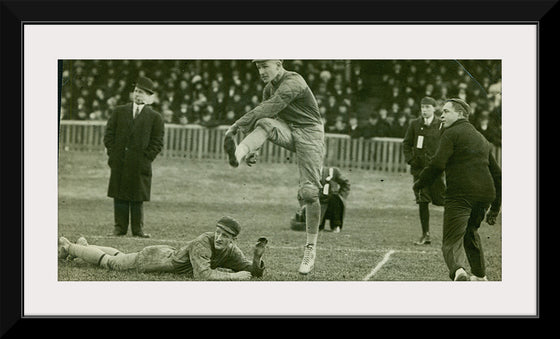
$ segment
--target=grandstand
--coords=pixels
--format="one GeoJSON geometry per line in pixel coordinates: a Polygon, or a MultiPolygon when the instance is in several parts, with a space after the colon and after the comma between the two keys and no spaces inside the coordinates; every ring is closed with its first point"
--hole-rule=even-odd
{"type": "MultiPolygon", "coordinates": [[[[383,114],[390,125],[395,125],[399,118],[408,120],[418,116],[420,99],[425,96],[432,96],[441,104],[446,98],[459,97],[466,100],[473,108],[471,122],[496,146],[501,146],[501,60],[284,60],[285,68],[302,74],[316,95],[325,123],[326,133],[349,134],[348,124],[351,117],[356,117],[360,126],[366,124],[369,116],[383,114]]],[[[65,120],[86,120],[103,121],[107,119],[113,107],[128,102],[134,82],[139,75],[148,76],[156,82],[157,94],[153,107],[163,115],[167,124],[198,125],[209,127],[229,124],[260,101],[263,86],[250,60],[63,60],[60,69],[60,119],[65,120]]],[[[402,138],[402,128],[397,132],[374,136],[402,138]]]]}

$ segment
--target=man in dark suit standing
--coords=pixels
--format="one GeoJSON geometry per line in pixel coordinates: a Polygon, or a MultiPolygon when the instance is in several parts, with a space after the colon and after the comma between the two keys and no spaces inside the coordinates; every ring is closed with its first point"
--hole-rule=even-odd
{"type": "Polygon", "coordinates": [[[442,109],[441,117],[444,127],[439,146],[428,166],[423,169],[414,185],[414,189],[420,189],[429,185],[444,172],[447,186],[445,197],[442,246],[443,256],[449,271],[449,277],[455,281],[465,281],[470,279],[465,269],[468,261],[472,274],[470,281],[487,281],[485,263],[481,239],[478,233],[478,229],[485,216],[487,223],[491,225],[495,223],[501,207],[501,169],[497,163],[491,151],[491,144],[467,121],[472,108],[463,100],[454,98],[447,100],[442,109]]]}
{"type": "Polygon", "coordinates": [[[111,170],[108,191],[108,196],[114,198],[114,217],[115,223],[113,234],[118,236],[127,234],[130,215],[131,232],[133,236],[147,238],[151,236],[143,232],[143,201],[150,201],[150,195],[152,172],[152,163],[163,147],[164,129],[163,117],[149,106],[152,100],[152,96],[155,92],[152,80],[146,77],[139,77],[132,94],[132,103],[115,107],[107,122],[104,138],[104,144],[107,150],[108,158],[108,164],[111,170]]]}
{"type": "MultiPolygon", "coordinates": [[[[427,166],[432,156],[435,154],[439,144],[441,133],[441,120],[435,115],[436,101],[430,97],[424,97],[421,101],[421,116],[411,121],[405,135],[403,142],[403,152],[406,162],[411,166],[410,171],[413,177],[413,181],[417,180],[420,173],[425,166],[427,166]]],[[[428,245],[431,243],[430,230],[430,221],[429,204],[431,203],[437,206],[443,206],[445,185],[442,173],[439,177],[435,178],[431,185],[420,189],[413,189],[416,201],[418,205],[422,235],[418,241],[413,243],[417,245],[428,245]]]]}

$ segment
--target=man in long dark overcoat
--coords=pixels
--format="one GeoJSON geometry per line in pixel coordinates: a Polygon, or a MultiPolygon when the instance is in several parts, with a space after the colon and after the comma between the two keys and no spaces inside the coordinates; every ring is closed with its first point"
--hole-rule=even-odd
{"type": "Polygon", "coordinates": [[[107,150],[109,167],[111,171],[108,189],[108,196],[114,198],[114,218],[115,222],[113,235],[125,235],[128,230],[129,219],[133,236],[147,238],[151,236],[143,231],[144,216],[143,209],[143,201],[150,201],[150,196],[152,173],[152,163],[163,147],[164,129],[164,122],[160,113],[152,109],[149,105],[155,92],[152,79],[140,76],[136,84],[132,96],[132,102],[127,104],[115,107],[107,122],[104,138],[104,144],[107,150]]]}

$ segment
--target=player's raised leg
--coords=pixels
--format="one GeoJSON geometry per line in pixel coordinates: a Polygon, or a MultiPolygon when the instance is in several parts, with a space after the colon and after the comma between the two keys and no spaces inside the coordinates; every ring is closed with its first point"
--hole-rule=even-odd
{"type": "Polygon", "coordinates": [[[240,162],[244,161],[248,155],[254,152],[260,148],[268,138],[268,134],[267,131],[260,127],[257,127],[237,146],[233,135],[225,135],[224,145],[224,149],[228,157],[228,161],[231,167],[238,167],[240,162]]]}
{"type": "Polygon", "coordinates": [[[233,134],[226,133],[224,141],[224,149],[228,157],[229,164],[233,167],[238,167],[243,160],[250,166],[248,157],[259,149],[268,140],[291,151],[295,151],[289,126],[281,120],[268,118],[262,118],[257,121],[254,130],[250,133],[237,145],[233,134]]]}

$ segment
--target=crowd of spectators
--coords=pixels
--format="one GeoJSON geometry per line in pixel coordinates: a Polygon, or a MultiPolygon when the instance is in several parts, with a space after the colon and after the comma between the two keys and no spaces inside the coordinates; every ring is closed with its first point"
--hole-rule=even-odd
{"type": "Polygon", "coordinates": [[[426,96],[433,97],[438,102],[437,115],[441,114],[439,110],[443,105],[444,101],[449,98],[460,98],[468,102],[472,109],[469,120],[490,142],[501,147],[501,105],[502,101],[501,92],[501,60],[399,60],[389,62],[381,67],[380,76],[376,81],[376,89],[379,93],[379,105],[378,113],[380,121],[386,119],[392,121],[397,120],[403,115],[409,118],[418,116],[420,111],[419,101],[426,96]],[[387,119],[382,111],[389,110],[387,119]]]}
{"type": "MultiPolygon", "coordinates": [[[[473,107],[471,122],[493,143],[500,146],[501,134],[501,65],[499,60],[480,60],[463,62],[452,60],[285,60],[285,68],[302,74],[315,94],[325,123],[325,132],[347,134],[354,138],[387,137],[403,138],[407,128],[409,120],[418,117],[420,111],[419,102],[422,97],[431,96],[441,104],[446,98],[457,97],[464,99],[473,107]]],[[[154,80],[157,92],[152,106],[162,114],[166,123],[181,124],[197,124],[208,127],[230,124],[261,101],[263,85],[251,60],[64,60],[61,72],[61,84],[60,111],[61,119],[82,120],[106,120],[114,106],[129,102],[132,89],[138,76],[143,75],[154,80]]]]}

